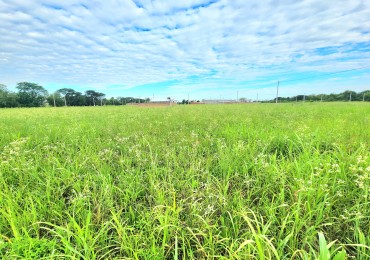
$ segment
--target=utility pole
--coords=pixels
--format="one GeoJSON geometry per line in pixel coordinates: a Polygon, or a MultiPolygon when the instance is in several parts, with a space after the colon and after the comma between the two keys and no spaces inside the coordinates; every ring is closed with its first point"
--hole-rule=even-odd
{"type": "Polygon", "coordinates": [[[55,94],[53,94],[53,99],[54,107],[56,107],[55,96],[55,94]]]}
{"type": "Polygon", "coordinates": [[[236,102],[240,101],[239,100],[238,95],[238,90],[237,93],[237,97],[236,102]]]}
{"type": "Polygon", "coordinates": [[[363,94],[363,103],[365,100],[365,91],[363,94]]]}
{"type": "Polygon", "coordinates": [[[188,104],[190,104],[189,96],[189,92],[188,94],[188,100],[187,98],[188,104]]]}
{"type": "Polygon", "coordinates": [[[279,79],[278,82],[277,86],[276,99],[276,103],[278,103],[279,87],[279,79]]]}
{"type": "Polygon", "coordinates": [[[65,106],[67,106],[66,98],[65,94],[64,96],[65,106]]]}
{"type": "Polygon", "coordinates": [[[349,102],[351,102],[351,96],[352,92],[350,92],[349,102]]]}

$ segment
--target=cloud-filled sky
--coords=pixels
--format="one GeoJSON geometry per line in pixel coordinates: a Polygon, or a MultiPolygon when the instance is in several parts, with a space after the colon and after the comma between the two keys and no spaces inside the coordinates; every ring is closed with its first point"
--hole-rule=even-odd
{"type": "Polygon", "coordinates": [[[66,86],[82,92],[88,89],[98,90],[110,96],[137,96],[163,99],[168,96],[178,99],[189,98],[235,98],[236,94],[255,99],[258,92],[261,99],[274,97],[277,80],[281,81],[280,96],[300,94],[339,92],[348,89],[360,91],[370,88],[370,0],[307,0],[303,1],[289,0],[193,0],[172,1],[156,0],[107,0],[103,1],[89,0],[0,0],[0,82],[14,89],[17,82],[26,81],[39,83],[51,92],[66,86]],[[352,69],[356,70],[334,74],[332,73],[352,69]]]}

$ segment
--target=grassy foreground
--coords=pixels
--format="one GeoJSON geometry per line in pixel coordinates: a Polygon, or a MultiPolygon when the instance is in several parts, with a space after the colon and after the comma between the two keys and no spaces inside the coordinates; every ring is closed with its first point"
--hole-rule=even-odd
{"type": "Polygon", "coordinates": [[[11,259],[227,259],[370,259],[370,103],[308,103],[303,104],[250,104],[244,105],[178,106],[158,108],[122,107],[47,108],[31,109],[0,109],[0,258],[11,259]]]}

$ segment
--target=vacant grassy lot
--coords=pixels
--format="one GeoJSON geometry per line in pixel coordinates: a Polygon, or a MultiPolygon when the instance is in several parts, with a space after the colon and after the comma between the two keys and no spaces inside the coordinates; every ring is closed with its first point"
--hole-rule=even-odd
{"type": "Polygon", "coordinates": [[[205,259],[217,258],[233,259],[323,259],[370,258],[370,103],[308,103],[304,104],[271,104],[180,106],[157,108],[123,107],[49,108],[31,109],[0,109],[0,257],[14,259],[66,258],[79,259],[205,259]]]}

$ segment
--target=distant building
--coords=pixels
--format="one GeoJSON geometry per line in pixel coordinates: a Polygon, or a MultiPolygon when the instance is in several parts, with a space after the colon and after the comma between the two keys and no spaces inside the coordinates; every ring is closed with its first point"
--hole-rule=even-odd
{"type": "Polygon", "coordinates": [[[152,104],[168,104],[166,105],[170,104],[174,104],[177,102],[174,100],[168,100],[164,101],[151,101],[147,103],[152,104]]]}
{"type": "Polygon", "coordinates": [[[168,106],[177,104],[175,100],[169,100],[165,101],[153,101],[142,103],[131,103],[127,105],[142,106],[168,106]]]}
{"type": "Polygon", "coordinates": [[[251,102],[251,100],[247,99],[239,100],[239,101],[231,99],[203,99],[201,102],[201,103],[206,104],[229,104],[246,103],[251,102]]]}

